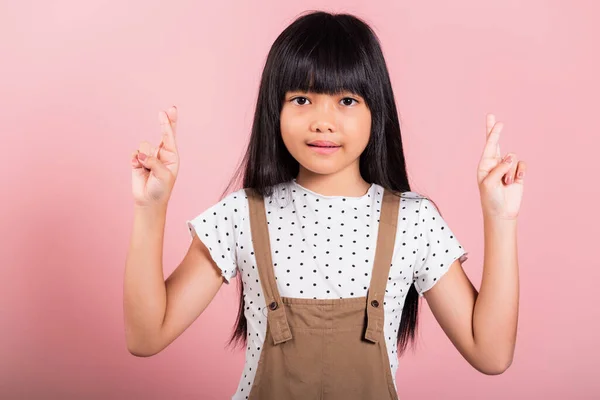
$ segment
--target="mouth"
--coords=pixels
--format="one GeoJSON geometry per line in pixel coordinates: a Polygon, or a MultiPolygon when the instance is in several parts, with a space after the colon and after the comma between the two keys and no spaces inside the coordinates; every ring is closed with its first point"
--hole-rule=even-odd
{"type": "Polygon", "coordinates": [[[312,147],[323,148],[337,148],[342,146],[329,146],[319,145],[307,144],[312,147]]]}
{"type": "Polygon", "coordinates": [[[342,147],[336,143],[331,141],[319,140],[314,140],[316,141],[309,142],[308,145],[312,147],[327,148],[333,148],[342,147]]]}
{"type": "Polygon", "coordinates": [[[332,144],[327,145],[310,143],[307,145],[315,152],[321,154],[331,154],[337,151],[341,146],[332,144]]]}

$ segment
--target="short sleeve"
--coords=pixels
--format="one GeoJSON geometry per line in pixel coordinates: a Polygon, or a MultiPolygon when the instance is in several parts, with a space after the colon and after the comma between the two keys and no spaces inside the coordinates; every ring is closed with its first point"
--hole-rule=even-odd
{"type": "Polygon", "coordinates": [[[237,250],[238,233],[244,218],[243,216],[247,209],[247,202],[244,191],[242,190],[230,194],[194,218],[186,221],[192,240],[195,233],[208,249],[214,261],[221,271],[222,276],[225,278],[227,283],[237,274],[237,250]]]}
{"type": "Polygon", "coordinates": [[[441,216],[438,210],[430,200],[423,198],[420,204],[417,229],[419,246],[416,254],[416,258],[413,273],[413,278],[415,286],[420,297],[424,296],[424,292],[432,288],[449,269],[449,268],[456,259],[460,260],[461,264],[468,259],[468,252],[465,251],[459,241],[446,222],[441,216]]]}

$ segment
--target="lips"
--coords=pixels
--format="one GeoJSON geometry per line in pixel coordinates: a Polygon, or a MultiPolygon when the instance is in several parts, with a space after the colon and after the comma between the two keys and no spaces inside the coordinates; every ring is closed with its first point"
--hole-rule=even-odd
{"type": "Polygon", "coordinates": [[[330,148],[341,147],[337,143],[329,141],[317,140],[318,141],[313,141],[308,143],[309,146],[317,147],[321,147],[330,148]]]}

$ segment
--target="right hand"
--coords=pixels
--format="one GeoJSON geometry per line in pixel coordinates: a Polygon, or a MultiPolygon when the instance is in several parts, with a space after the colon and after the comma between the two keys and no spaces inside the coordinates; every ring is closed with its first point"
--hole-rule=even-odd
{"type": "Polygon", "coordinates": [[[159,119],[162,135],[161,144],[156,148],[146,141],[142,142],[137,151],[132,153],[132,188],[135,205],[144,206],[152,206],[157,205],[166,206],[170,197],[177,175],[179,167],[179,156],[175,140],[175,135],[178,115],[176,107],[172,106],[167,112],[159,111],[159,119]],[[147,157],[143,159],[142,154],[147,157]]]}

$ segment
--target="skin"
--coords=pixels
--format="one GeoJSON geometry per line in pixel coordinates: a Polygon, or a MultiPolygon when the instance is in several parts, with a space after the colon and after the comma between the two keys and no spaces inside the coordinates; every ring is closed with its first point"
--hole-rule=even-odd
{"type": "MultiPolygon", "coordinates": [[[[511,153],[513,161],[508,163],[500,156],[499,139],[503,124],[495,121],[494,114],[487,114],[485,145],[477,170],[477,177],[484,224],[484,262],[481,289],[477,292],[457,259],[448,271],[424,296],[435,318],[454,346],[475,369],[489,375],[501,374],[511,365],[516,341],[519,292],[517,248],[517,219],[522,198],[526,164],[511,153]]],[[[359,156],[366,146],[370,135],[371,115],[363,99],[348,92],[334,96],[295,92],[286,94],[281,116],[281,131],[284,143],[301,165],[297,182],[306,188],[325,195],[358,196],[365,194],[370,185],[361,178],[359,171],[359,156]],[[331,140],[343,146],[336,153],[329,155],[317,154],[306,145],[314,139],[331,140]]],[[[149,266],[133,257],[126,267],[126,273],[131,275],[131,283],[125,287],[126,330],[127,346],[132,355],[145,357],[157,354],[188,328],[210,303],[224,282],[220,272],[201,240],[194,236],[184,259],[166,280],[162,280],[162,261],[153,267],[155,274],[148,274],[149,266]]],[[[175,138],[178,110],[173,107],[161,114],[162,143],[155,150],[145,141],[133,156],[132,165],[135,169],[147,167],[169,187],[174,181],[180,163],[175,138]],[[149,158],[140,162],[140,153],[146,153],[149,158]]],[[[134,236],[137,241],[151,232],[163,234],[167,205],[159,203],[151,205],[136,205],[136,229],[145,233],[134,236]]],[[[137,250],[134,246],[131,255],[146,254],[146,249],[137,250]]]]}
{"type": "Polygon", "coordinates": [[[360,196],[366,193],[370,185],[361,176],[359,170],[359,158],[368,143],[371,127],[371,113],[362,97],[348,92],[333,96],[324,94],[297,92],[287,92],[281,114],[281,130],[282,138],[288,150],[300,165],[300,171],[296,179],[299,184],[321,194],[332,195],[360,196]],[[330,140],[342,146],[334,154],[319,154],[306,144],[313,140],[330,140]]]}
{"type": "MultiPolygon", "coordinates": [[[[467,276],[459,260],[454,261],[449,270],[424,296],[435,318],[454,346],[473,367],[484,374],[493,375],[503,373],[512,362],[515,347],[518,310],[518,269],[516,239],[516,220],[522,197],[524,162],[516,160],[516,155],[510,153],[514,160],[510,165],[502,161],[498,142],[503,123],[496,123],[494,114],[487,114],[486,143],[477,171],[484,222],[485,251],[481,292],[477,291],[467,276]]],[[[359,168],[359,157],[368,143],[371,125],[371,114],[362,97],[348,92],[332,95],[301,92],[287,92],[281,115],[281,134],[287,148],[300,165],[297,182],[312,191],[326,195],[362,196],[371,186],[361,178],[359,168]],[[315,139],[330,140],[342,146],[336,153],[324,155],[314,151],[306,144],[315,139]]]]}

